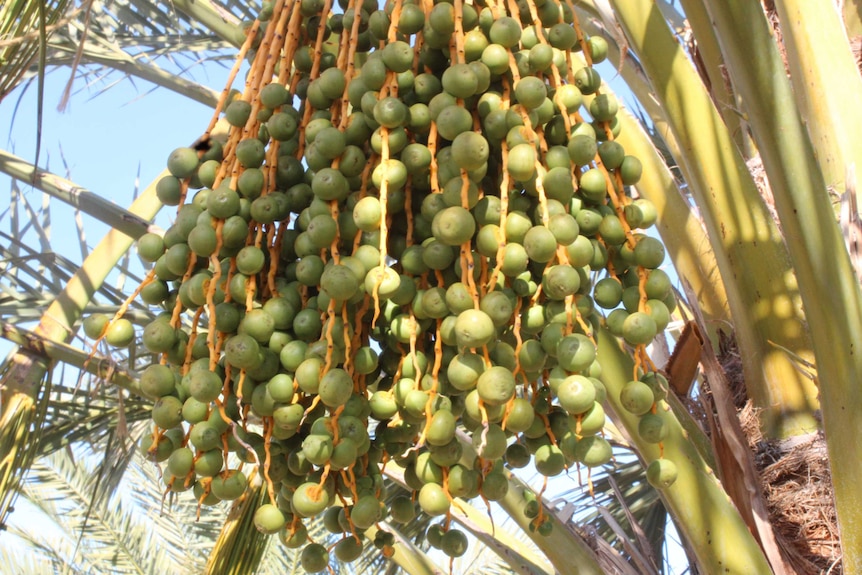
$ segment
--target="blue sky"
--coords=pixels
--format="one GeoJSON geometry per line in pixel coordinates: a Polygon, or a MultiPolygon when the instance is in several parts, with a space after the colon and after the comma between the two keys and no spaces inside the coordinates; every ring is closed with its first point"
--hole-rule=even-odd
{"type": "MultiPolygon", "coordinates": [[[[46,76],[41,144],[38,165],[128,209],[137,190],[142,190],[156,178],[165,167],[168,156],[174,148],[192,144],[206,128],[212,115],[211,108],[171,91],[140,80],[130,80],[115,71],[98,81],[79,75],[74,84],[73,94],[65,111],[58,111],[58,105],[71,73],[68,67],[50,70],[46,76]]],[[[35,159],[37,135],[37,92],[35,79],[17,89],[0,102],[0,148],[33,163],[35,159]]],[[[76,263],[82,262],[74,209],[58,200],[51,199],[51,244],[54,251],[76,263]]],[[[229,69],[217,61],[195,67],[193,74],[195,81],[219,90],[225,83],[229,69]]],[[[6,212],[13,184],[11,178],[0,172],[0,229],[10,232],[9,216],[6,212]]],[[[87,246],[91,250],[109,230],[108,226],[85,215],[83,221],[87,246]]],[[[18,187],[35,210],[43,204],[42,192],[18,181],[18,187]]],[[[172,221],[175,210],[167,207],[158,214],[156,222],[165,229],[172,221]]],[[[0,357],[5,356],[13,347],[10,342],[0,339],[0,357]]],[[[134,255],[130,261],[132,271],[141,275],[145,272],[134,255]]],[[[29,245],[37,245],[37,237],[31,233],[23,239],[29,245]]],[[[22,208],[19,213],[23,226],[27,216],[22,208]]],[[[135,287],[126,282],[126,292],[135,287]]],[[[108,280],[116,283],[116,275],[108,280]]]]}
{"type": "MultiPolygon", "coordinates": [[[[151,182],[164,168],[167,157],[174,148],[190,144],[205,130],[213,109],[162,88],[154,88],[146,82],[125,80],[116,72],[105,82],[89,86],[79,78],[75,83],[75,92],[65,112],[58,112],[57,107],[70,72],[67,67],[50,72],[46,78],[42,140],[39,165],[65,177],[64,157],[68,165],[70,179],[77,184],[124,207],[131,203],[140,169],[140,189],[151,182]],[[118,80],[117,84],[105,90],[109,83],[118,80]]],[[[35,158],[37,93],[34,81],[26,90],[18,89],[0,103],[0,147],[32,162],[35,158]]],[[[223,86],[228,70],[219,64],[210,64],[196,73],[198,81],[218,89],[223,86]]],[[[106,227],[92,226],[87,221],[88,241],[91,245],[98,241],[106,227]]],[[[56,235],[76,232],[65,229],[69,218],[54,218],[56,235]]],[[[9,177],[0,174],[0,194],[7,194],[10,187],[9,177]]],[[[79,260],[78,250],[74,248],[68,256],[79,260]]],[[[30,189],[28,195],[41,193],[30,189]]],[[[168,209],[159,218],[167,217],[168,209]]],[[[54,205],[59,211],[60,202],[54,205]]]]}

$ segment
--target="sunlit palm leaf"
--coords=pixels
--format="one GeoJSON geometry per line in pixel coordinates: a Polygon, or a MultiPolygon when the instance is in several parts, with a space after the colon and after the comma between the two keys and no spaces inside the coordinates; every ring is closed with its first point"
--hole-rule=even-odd
{"type": "Polygon", "coordinates": [[[24,492],[29,500],[51,517],[57,517],[64,535],[72,539],[73,543],[83,527],[86,518],[86,535],[80,542],[80,547],[70,556],[64,558],[68,565],[81,565],[83,560],[92,565],[100,572],[110,571],[126,573],[147,572],[140,568],[144,561],[164,561],[164,559],[148,558],[155,551],[139,518],[134,519],[132,513],[119,502],[110,508],[104,503],[91,506],[91,495],[94,479],[84,453],[74,460],[65,452],[57,452],[34,463],[24,492]]]}
{"type": "MultiPolygon", "coordinates": [[[[23,495],[48,517],[57,521],[56,529],[65,537],[55,537],[52,526],[36,533],[26,531],[13,520],[12,527],[33,549],[37,557],[44,557],[46,561],[71,566],[84,572],[197,574],[201,572],[212,540],[225,516],[225,509],[211,508],[200,521],[196,521],[196,503],[192,497],[178,497],[169,503],[163,503],[160,480],[153,465],[143,460],[136,450],[129,451],[128,467],[122,468],[125,481],[136,486],[136,490],[101,490],[101,497],[93,500],[92,495],[99,473],[91,466],[100,464],[98,454],[78,446],[73,460],[68,450],[60,451],[40,460],[34,465],[23,495]],[[75,547],[86,517],[86,528],[76,555],[75,547]]],[[[136,441],[150,426],[138,424],[129,439],[136,441]]],[[[107,441],[102,441],[102,448],[108,447],[107,441]]]]}
{"type": "Polygon", "coordinates": [[[4,535],[4,539],[11,540],[9,546],[0,546],[0,562],[9,569],[9,575],[51,575],[62,569],[62,564],[56,557],[52,558],[49,550],[42,547],[39,554],[34,553],[28,548],[32,537],[27,534],[20,538],[18,528],[14,528],[4,535]]]}
{"type": "Polygon", "coordinates": [[[298,553],[287,553],[282,544],[274,537],[272,537],[265,551],[260,565],[258,571],[258,575],[287,575],[300,574],[304,571],[301,566],[298,553]]]}
{"type": "MultiPolygon", "coordinates": [[[[42,199],[43,204],[40,212],[42,223],[37,228],[43,232],[40,238],[43,250],[50,244],[48,237],[50,233],[50,197],[54,197],[74,207],[112,227],[128,234],[133,237],[138,237],[147,231],[149,223],[111,202],[75,184],[67,179],[36,167],[25,160],[7,152],[0,150],[0,171],[21,181],[31,183],[46,194],[42,199]]],[[[35,217],[35,211],[23,195],[22,200],[31,217],[35,217]]]]}
{"type": "Polygon", "coordinates": [[[39,534],[37,529],[32,526],[25,527],[13,525],[10,530],[11,541],[7,539],[4,545],[0,545],[0,558],[4,559],[4,564],[14,575],[54,575],[58,573],[68,573],[72,575],[87,575],[89,566],[80,567],[66,564],[65,558],[74,552],[74,543],[66,538],[57,537],[47,540],[39,534]]]}

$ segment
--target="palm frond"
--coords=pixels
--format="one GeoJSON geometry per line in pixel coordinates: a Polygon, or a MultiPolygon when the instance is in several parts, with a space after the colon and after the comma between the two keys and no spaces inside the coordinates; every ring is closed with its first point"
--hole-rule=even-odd
{"type": "MultiPolygon", "coordinates": [[[[23,314],[3,314],[7,317],[28,319],[33,313],[26,314],[27,307],[43,311],[43,306],[51,302],[80,266],[62,255],[49,244],[41,252],[29,245],[27,230],[23,229],[18,237],[0,230],[0,269],[5,268],[0,283],[5,288],[0,305],[15,305],[23,314]]],[[[125,299],[125,294],[110,285],[103,285],[93,305],[119,306],[125,299]]],[[[133,302],[132,309],[149,314],[147,307],[133,302]]],[[[38,235],[48,240],[44,230],[36,223],[38,235]]],[[[139,280],[139,275],[125,267],[124,272],[139,280]]]]}
{"type": "MultiPolygon", "coordinates": [[[[134,524],[128,511],[119,505],[109,512],[97,505],[88,516],[87,511],[90,507],[93,478],[90,469],[83,467],[86,457],[71,458],[68,451],[59,451],[37,461],[32,465],[29,478],[24,488],[24,495],[49,517],[57,517],[60,528],[72,538],[81,534],[86,519],[86,537],[73,546],[73,553],[62,558],[67,565],[79,565],[85,561],[95,566],[101,564],[116,572],[130,573],[141,572],[140,563],[135,554],[145,557],[153,549],[145,549],[146,541],[134,524]],[[124,535],[128,537],[128,541],[122,539],[124,535]]],[[[37,537],[45,537],[41,532],[37,537]]]]}
{"type": "Polygon", "coordinates": [[[660,566],[664,543],[666,511],[657,493],[646,480],[645,472],[640,462],[629,454],[618,453],[617,460],[612,469],[603,469],[591,475],[589,482],[570,489],[566,489],[553,496],[549,504],[559,511],[561,518],[576,528],[583,530],[589,525],[589,531],[596,537],[608,542],[616,551],[628,557],[631,551],[624,548],[627,543],[638,540],[636,529],[646,534],[649,544],[638,550],[643,554],[654,557],[660,566]]]}
{"type": "Polygon", "coordinates": [[[135,489],[127,490],[122,496],[135,506],[155,527],[153,534],[161,540],[160,547],[164,552],[175,555],[177,562],[188,566],[188,570],[193,573],[203,572],[210,548],[227,516],[228,506],[225,504],[209,507],[197,519],[197,502],[191,497],[180,494],[166,502],[163,499],[162,483],[158,467],[137,454],[129,468],[127,480],[135,485],[135,489]]]}
{"type": "MultiPolygon", "coordinates": [[[[74,542],[70,537],[61,536],[46,538],[40,529],[34,528],[36,521],[31,525],[21,525],[13,524],[9,530],[12,541],[6,538],[0,539],[0,557],[7,559],[4,563],[15,575],[53,575],[64,572],[73,575],[84,575],[89,572],[90,565],[68,565],[65,558],[74,553],[74,542]]],[[[40,511],[28,507],[21,510],[28,512],[30,516],[47,522],[51,519],[40,511]]],[[[46,523],[40,523],[40,527],[45,527],[46,523]]]]}
{"type": "Polygon", "coordinates": [[[33,533],[18,524],[14,514],[10,525],[13,532],[20,535],[36,557],[50,564],[68,565],[74,572],[157,573],[195,574],[201,572],[213,540],[226,516],[226,509],[210,508],[200,520],[196,519],[197,506],[193,497],[178,497],[164,504],[158,470],[143,458],[134,447],[149,425],[139,423],[132,426],[126,450],[117,449],[117,443],[108,436],[96,444],[114,464],[106,465],[95,449],[80,444],[51,453],[35,462],[22,494],[31,505],[57,524],[33,533]],[[126,484],[136,485],[136,489],[131,491],[116,488],[116,480],[122,477],[126,484]],[[55,537],[54,530],[64,533],[64,537],[55,537]]]}
{"type": "MultiPolygon", "coordinates": [[[[25,160],[0,149],[0,171],[16,179],[30,183],[47,194],[77,208],[100,221],[133,237],[138,237],[147,231],[150,223],[111,202],[62,177],[41,169],[25,160]]],[[[43,198],[43,206],[40,210],[43,222],[38,227],[43,233],[40,239],[43,250],[51,244],[47,237],[50,231],[50,204],[46,202],[47,198],[43,198]]],[[[37,216],[24,195],[25,206],[33,217],[37,216]]]]}
{"type": "Polygon", "coordinates": [[[18,83],[31,67],[46,39],[47,35],[59,29],[58,23],[65,15],[69,4],[68,0],[48,0],[44,2],[29,2],[25,0],[13,0],[0,6],[0,38],[4,39],[0,44],[0,60],[3,64],[4,73],[0,77],[0,101],[4,98],[18,83]]]}
{"type": "Polygon", "coordinates": [[[49,66],[73,65],[85,86],[102,85],[97,94],[114,84],[112,71],[119,71],[125,78],[138,77],[188,96],[208,105],[215,105],[218,93],[193,80],[193,71],[204,62],[233,61],[234,49],[242,40],[241,23],[255,18],[258,4],[233,0],[200,2],[176,1],[112,0],[106,2],[86,22],[77,18],[52,36],[47,61],[49,66]]]}
{"type": "Polygon", "coordinates": [[[30,551],[32,539],[30,534],[20,532],[16,528],[5,534],[0,544],[0,560],[8,570],[9,575],[53,575],[61,565],[55,560],[43,553],[35,554],[30,551]]]}
{"type": "Polygon", "coordinates": [[[258,571],[258,575],[291,575],[303,573],[300,562],[298,553],[289,553],[275,537],[271,538],[265,551],[260,565],[258,571]]]}
{"type": "Polygon", "coordinates": [[[39,453],[46,455],[56,450],[84,441],[95,443],[106,438],[111,429],[115,428],[119,420],[124,420],[129,427],[140,421],[148,420],[151,403],[135,396],[123,397],[115,389],[100,387],[91,392],[73,389],[62,385],[55,385],[49,398],[47,408],[48,414],[39,445],[39,453]]]}

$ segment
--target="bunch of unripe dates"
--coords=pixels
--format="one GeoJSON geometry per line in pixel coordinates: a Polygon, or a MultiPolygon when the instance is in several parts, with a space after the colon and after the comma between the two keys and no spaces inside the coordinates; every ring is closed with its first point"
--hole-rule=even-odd
{"type": "MultiPolygon", "coordinates": [[[[306,519],[322,514],[326,529],[345,536],[331,551],[343,562],[359,557],[365,530],[382,520],[410,522],[416,510],[447,519],[427,533],[432,543],[454,558],[467,550],[467,538],[447,521],[457,498],[499,500],[510,486],[505,469],[531,466],[549,478],[578,465],[597,467],[612,459],[611,444],[603,437],[605,389],[596,357],[595,330],[605,328],[631,346],[638,368],[620,398],[623,406],[641,417],[641,438],[659,444],[667,431],[655,408],[668,386],[646,356],[645,346],[665,329],[675,306],[661,242],[643,232],[657,220],[655,206],[630,194],[641,175],[641,163],[616,142],[618,101],[603,89],[594,65],[607,56],[604,39],[584,36],[567,1],[388,1],[381,10],[375,0],[332,5],[330,0],[281,0],[264,4],[259,20],[249,27],[242,57],[251,64],[242,93],[225,91],[220,111],[230,126],[228,139],[173,151],[157,194],[166,205],[179,206],[174,223],[163,235],[147,234],[138,241],[139,257],[154,265],[138,296],[162,312],[138,334],[155,361],[141,373],[141,390],[153,400],[154,431],[141,446],[151,459],[165,463],[164,482],[172,492],[191,491],[204,507],[243,496],[252,473],[265,482],[271,499],[255,515],[256,526],[302,551],[303,566],[312,573],[326,568],[331,550],[307,537],[306,519]],[[399,466],[412,497],[398,497],[388,510],[381,506],[386,466],[399,466]]],[[[128,321],[96,315],[84,323],[89,335],[123,347],[136,337],[128,321]]],[[[650,482],[668,486],[676,476],[672,462],[661,458],[650,467],[650,482]]],[[[535,501],[524,501],[539,533],[551,528],[535,501]]],[[[393,536],[381,529],[373,543],[390,553],[393,536]]]]}

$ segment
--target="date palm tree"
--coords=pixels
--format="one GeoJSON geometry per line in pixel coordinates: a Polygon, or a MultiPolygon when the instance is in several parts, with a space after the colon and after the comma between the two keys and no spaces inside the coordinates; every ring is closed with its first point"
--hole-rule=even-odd
{"type": "MultiPolygon", "coordinates": [[[[610,65],[603,74],[630,106],[618,112],[619,142],[644,165],[636,193],[657,206],[659,234],[678,277],[678,308],[666,338],[653,341],[652,356],[671,382],[665,405],[670,431],[660,447],[642,440],[636,418],[620,405],[620,391],[632,374],[636,360],[608,331],[598,331],[597,346],[609,417],[604,433],[613,442],[616,460],[589,476],[572,471],[547,482],[529,472],[509,473],[509,493],[486,511],[483,501],[459,501],[451,516],[478,543],[453,565],[423,537],[428,518],[404,525],[380,524],[398,540],[388,560],[370,545],[358,562],[337,568],[423,574],[443,572],[594,573],[670,573],[667,548],[672,526],[681,538],[674,559],[698,573],[862,573],[858,494],[862,360],[856,347],[862,333],[858,257],[859,218],[855,201],[856,163],[862,156],[860,101],[862,82],[853,49],[862,31],[859,1],[819,1],[587,0],[567,3],[582,34],[606,39],[610,65]],[[646,482],[645,465],[663,456],[677,463],[675,484],[658,490],[646,482]],[[524,502],[537,498],[554,528],[546,536],[531,529],[524,502]]],[[[258,533],[251,520],[267,489],[255,485],[239,502],[201,515],[181,496],[164,501],[156,469],[134,447],[151,426],[138,375],[152,355],[139,343],[121,352],[101,346],[92,352],[77,334],[84,314],[118,311],[143,274],[129,258],[133,241],[149,231],[161,206],[154,182],[142,189],[127,210],[22,158],[0,150],[0,171],[12,177],[9,208],[2,214],[2,336],[16,346],[3,365],[0,414],[0,518],[9,527],[0,536],[0,552],[13,572],[155,572],[265,573],[299,569],[297,553],[258,533]],[[51,210],[58,201],[113,228],[91,252],[80,234],[81,265],[51,235],[51,210]],[[65,538],[46,537],[16,520],[23,507],[48,517],[65,538]],[[46,194],[40,207],[20,188],[29,184],[46,194]]],[[[194,62],[231,62],[260,6],[227,1],[12,1],[0,7],[0,99],[13,98],[32,83],[41,102],[69,97],[42,93],[44,75],[51,69],[71,70],[76,83],[101,75],[141,80],[215,108],[222,92],[189,79],[194,62]]],[[[143,327],[155,316],[151,308],[133,301],[124,316],[143,327]]],[[[406,479],[390,468],[388,493],[398,494],[406,479]]]]}

